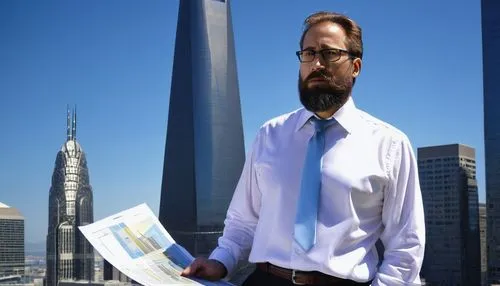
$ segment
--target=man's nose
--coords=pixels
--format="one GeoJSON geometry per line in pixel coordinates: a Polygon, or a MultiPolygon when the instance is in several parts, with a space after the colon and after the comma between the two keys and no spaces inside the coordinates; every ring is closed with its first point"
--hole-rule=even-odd
{"type": "Polygon", "coordinates": [[[326,67],[326,64],[321,54],[317,54],[317,55],[313,62],[313,66],[312,64],[314,70],[321,69],[326,67]]]}

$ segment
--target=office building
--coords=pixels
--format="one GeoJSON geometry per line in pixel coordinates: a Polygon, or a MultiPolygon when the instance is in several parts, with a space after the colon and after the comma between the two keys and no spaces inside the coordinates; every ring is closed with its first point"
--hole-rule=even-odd
{"type": "Polygon", "coordinates": [[[177,242],[182,245],[195,256],[207,256],[216,246],[218,237],[222,234],[223,224],[228,206],[242,170],[245,156],[235,53],[229,1],[219,0],[194,0],[190,1],[179,1],[179,8],[170,98],[159,216],[161,222],[177,242]]]}
{"type": "Polygon", "coordinates": [[[114,267],[111,263],[104,259],[103,262],[103,280],[106,281],[110,281],[110,280],[122,282],[132,282],[132,280],[127,276],[114,267]]]}
{"type": "Polygon", "coordinates": [[[16,209],[0,202],[0,278],[2,277],[6,278],[7,276],[11,277],[24,275],[25,259],[24,236],[24,218],[20,212],[16,209]]]}
{"type": "Polygon", "coordinates": [[[480,236],[481,258],[481,285],[487,285],[487,229],[486,205],[484,203],[480,203],[479,206],[479,214],[480,236]]]}
{"type": "Polygon", "coordinates": [[[56,157],[49,197],[49,209],[47,242],[47,266],[45,282],[47,286],[58,285],[58,281],[65,281],[92,280],[94,276],[94,250],[77,227],[93,223],[93,201],[92,190],[89,180],[89,175],[85,153],[76,139],[76,110],[73,111],[72,120],[68,109],[67,120],[67,137],[65,142],[56,157]]]}
{"type": "Polygon", "coordinates": [[[500,2],[496,0],[481,0],[482,43],[483,67],[483,88],[484,122],[485,160],[486,188],[487,218],[488,264],[488,280],[489,284],[500,284],[500,123],[500,83],[500,19],[499,15],[500,11],[500,2]]]}
{"type": "Polygon", "coordinates": [[[475,149],[459,144],[446,145],[418,148],[418,159],[419,175],[424,205],[426,228],[426,248],[422,271],[422,275],[429,285],[480,285],[481,277],[481,265],[478,196],[476,177],[475,149]]]}

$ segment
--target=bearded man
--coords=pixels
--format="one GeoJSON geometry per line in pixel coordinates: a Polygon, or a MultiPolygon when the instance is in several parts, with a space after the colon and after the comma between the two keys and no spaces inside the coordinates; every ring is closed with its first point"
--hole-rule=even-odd
{"type": "Polygon", "coordinates": [[[394,127],[356,108],[352,95],[352,89],[361,70],[363,50],[361,28],[352,20],[344,15],[330,12],[319,12],[307,17],[297,53],[300,64],[298,85],[300,100],[304,108],[277,117],[264,124],[258,132],[227,213],[223,235],[219,238],[218,246],[208,258],[197,258],[182,274],[216,281],[232,274],[239,260],[246,259],[257,265],[255,272],[250,275],[243,285],[420,285],[419,274],[423,259],[425,240],[424,215],[416,161],[412,147],[406,135],[394,127]]]}

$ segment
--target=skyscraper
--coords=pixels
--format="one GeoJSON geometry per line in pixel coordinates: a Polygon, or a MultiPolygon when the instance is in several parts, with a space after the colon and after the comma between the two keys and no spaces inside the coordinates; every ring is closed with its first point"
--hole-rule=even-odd
{"type": "Polygon", "coordinates": [[[475,152],[473,148],[459,144],[446,145],[418,148],[418,161],[419,175],[425,212],[426,232],[426,247],[422,271],[422,275],[430,285],[480,285],[481,279],[481,265],[478,196],[477,190],[475,152]]]}
{"type": "Polygon", "coordinates": [[[487,282],[487,240],[486,236],[487,232],[487,223],[486,210],[486,206],[484,203],[480,203],[479,206],[479,214],[480,232],[480,236],[481,258],[481,281],[482,281],[481,285],[488,285],[487,282]]]}
{"type": "Polygon", "coordinates": [[[110,263],[106,260],[104,258],[103,263],[103,280],[107,281],[112,280],[123,282],[131,282],[132,280],[117,269],[110,263]]]}
{"type": "Polygon", "coordinates": [[[159,219],[176,241],[185,247],[195,255],[208,255],[216,245],[218,237],[222,234],[223,224],[228,206],[242,170],[245,157],[240,103],[230,6],[229,1],[219,0],[179,0],[179,8],[166,141],[159,219]]]}
{"type": "Polygon", "coordinates": [[[67,139],[56,157],[49,197],[49,212],[47,242],[47,258],[46,285],[56,285],[59,280],[91,280],[94,275],[94,250],[77,227],[93,223],[93,201],[92,190],[90,185],[86,157],[80,145],[76,140],[76,111],[73,111],[72,120],[68,109],[67,118],[67,139]]]}
{"type": "Polygon", "coordinates": [[[25,260],[24,237],[24,218],[20,212],[16,209],[8,206],[0,202],[0,277],[14,275],[24,275],[25,260]]]}
{"type": "Polygon", "coordinates": [[[500,125],[497,123],[500,122],[500,56],[498,52],[500,49],[500,19],[499,15],[500,7],[500,2],[496,0],[481,0],[483,63],[483,84],[484,126],[485,157],[486,183],[487,223],[488,259],[488,280],[489,284],[500,284],[500,125]]]}

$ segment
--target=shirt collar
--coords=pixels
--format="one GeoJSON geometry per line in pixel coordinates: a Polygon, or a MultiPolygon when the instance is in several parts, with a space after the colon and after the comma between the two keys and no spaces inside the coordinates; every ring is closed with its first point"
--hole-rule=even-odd
{"type": "MultiPolygon", "coordinates": [[[[351,134],[357,123],[357,115],[358,117],[357,109],[351,96],[349,97],[345,104],[335,112],[331,118],[335,119],[340,125],[343,129],[351,134]]],[[[313,116],[318,117],[314,113],[304,109],[299,119],[298,120],[297,125],[295,131],[300,130],[313,116]]]]}

